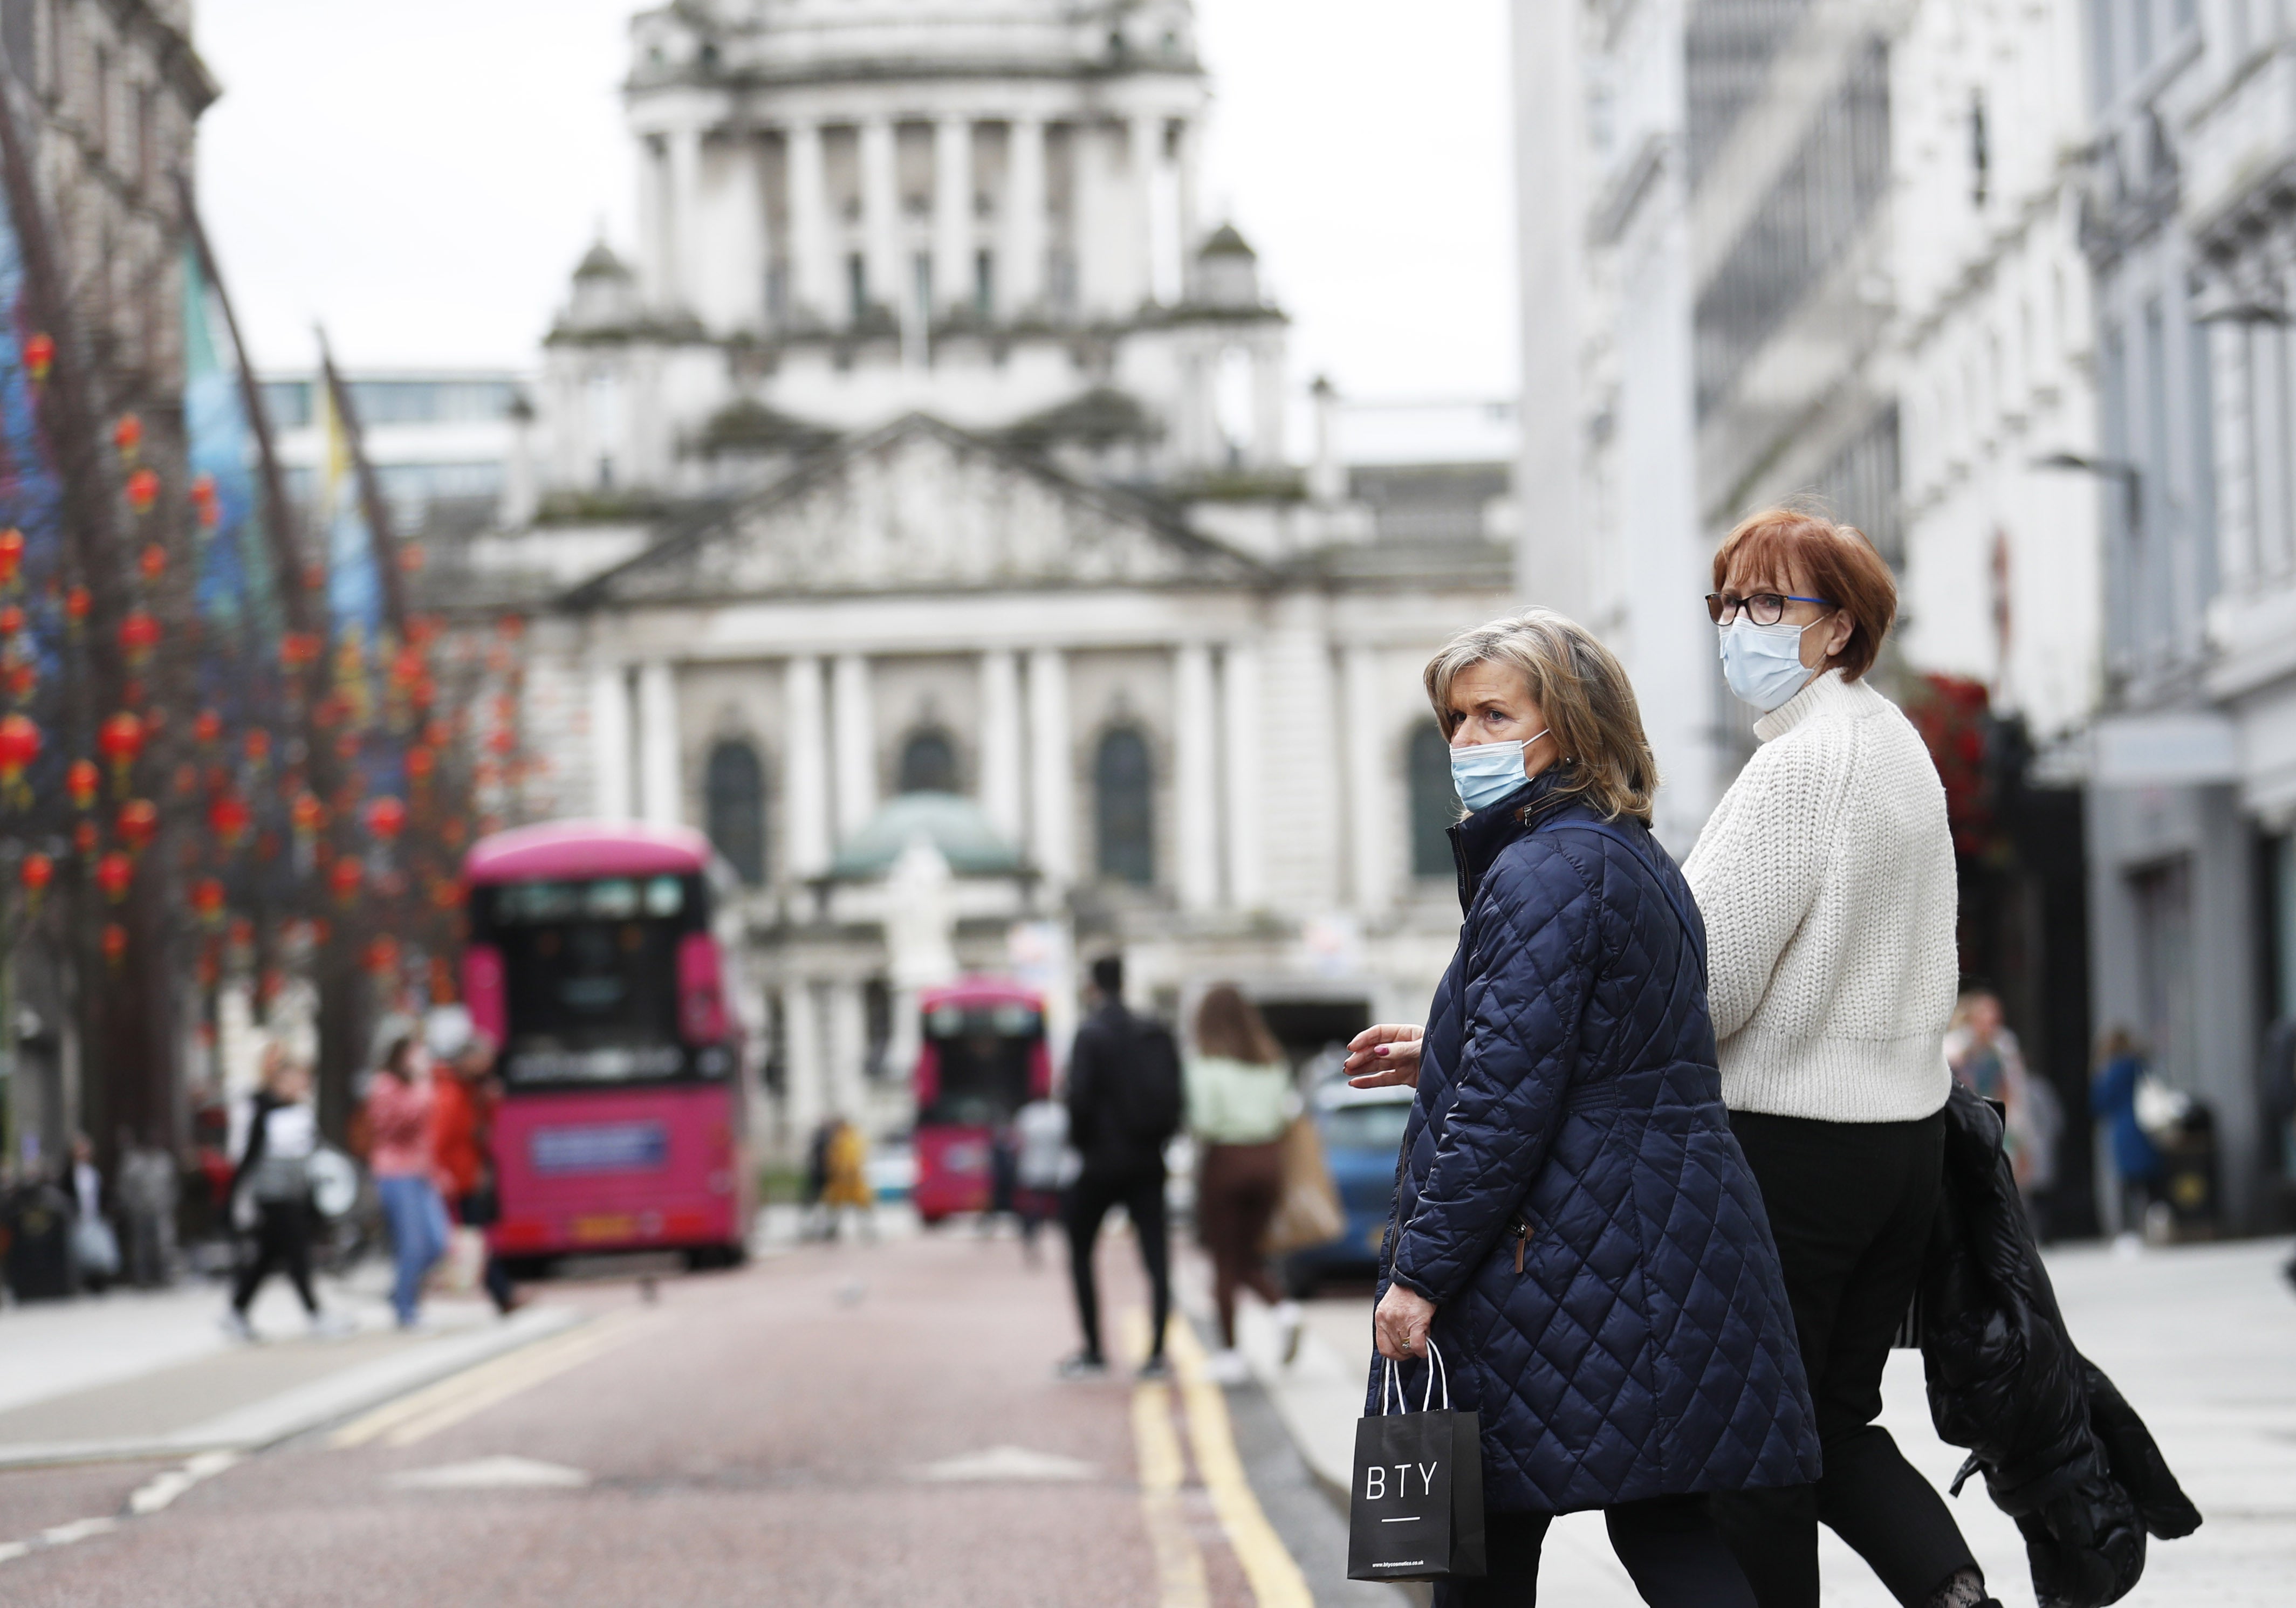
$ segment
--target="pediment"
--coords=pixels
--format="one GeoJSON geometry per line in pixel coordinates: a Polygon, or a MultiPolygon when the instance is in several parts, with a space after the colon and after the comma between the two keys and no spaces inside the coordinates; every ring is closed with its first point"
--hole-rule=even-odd
{"type": "Polygon", "coordinates": [[[668,537],[583,588],[578,600],[592,605],[736,596],[1246,583],[1259,572],[1251,560],[1195,533],[1155,503],[1073,480],[1041,460],[965,433],[923,414],[913,415],[822,451],[781,482],[695,528],[668,537]]]}

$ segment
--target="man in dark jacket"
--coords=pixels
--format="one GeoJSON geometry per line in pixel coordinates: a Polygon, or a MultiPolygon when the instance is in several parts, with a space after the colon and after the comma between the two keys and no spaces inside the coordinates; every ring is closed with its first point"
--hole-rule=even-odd
{"type": "Polygon", "coordinates": [[[1110,1208],[1121,1203],[1132,1224],[1152,1287],[1152,1325],[1150,1354],[1141,1371],[1143,1377],[1161,1377],[1168,1371],[1162,1343],[1170,1303],[1163,1147],[1180,1127],[1183,1103],[1177,1051],[1168,1030],[1128,1011],[1122,1001],[1123,971],[1120,956],[1109,956],[1093,963],[1091,1013],[1078,1030],[1070,1053],[1067,1089],[1070,1143],[1082,1159],[1082,1169],[1068,1192],[1064,1217],[1084,1349],[1061,1365],[1064,1377],[1089,1377],[1106,1373],[1093,1261],[1097,1236],[1110,1208]]]}

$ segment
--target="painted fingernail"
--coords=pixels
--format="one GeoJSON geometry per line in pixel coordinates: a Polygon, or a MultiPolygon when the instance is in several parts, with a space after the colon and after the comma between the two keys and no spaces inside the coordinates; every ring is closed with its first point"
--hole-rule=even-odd
{"type": "Polygon", "coordinates": [[[1377,1055],[1385,1056],[1390,1054],[1389,1047],[1382,1046],[1375,1048],[1374,1053],[1377,1055]]]}

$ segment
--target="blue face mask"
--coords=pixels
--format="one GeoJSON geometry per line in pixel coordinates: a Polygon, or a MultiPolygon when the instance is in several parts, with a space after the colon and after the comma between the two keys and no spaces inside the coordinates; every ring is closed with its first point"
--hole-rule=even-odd
{"type": "Polygon", "coordinates": [[[1801,634],[1808,628],[1783,621],[1772,626],[1757,625],[1742,617],[1718,629],[1720,655],[1726,680],[1735,696],[1765,713],[1775,710],[1797,694],[1819,672],[1800,663],[1801,634]]]}
{"type": "Polygon", "coordinates": [[[1507,797],[1526,783],[1523,755],[1527,746],[1547,734],[1545,729],[1529,740],[1451,748],[1450,759],[1453,779],[1460,799],[1470,811],[1479,811],[1507,797]]]}

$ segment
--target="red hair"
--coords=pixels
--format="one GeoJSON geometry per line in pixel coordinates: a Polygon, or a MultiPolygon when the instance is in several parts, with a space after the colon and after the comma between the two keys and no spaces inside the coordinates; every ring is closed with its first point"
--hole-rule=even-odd
{"type": "Polygon", "coordinates": [[[1841,669],[1845,680],[1855,681],[1871,669],[1897,616],[1897,585],[1890,567],[1862,531],[1815,513],[1793,508],[1773,508],[1748,516],[1726,537],[1713,556],[1712,585],[1722,591],[1732,570],[1742,563],[1749,573],[1780,587],[1824,598],[1844,611],[1854,624],[1850,638],[1827,666],[1841,669]]]}

